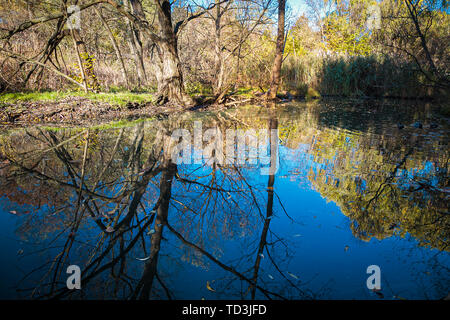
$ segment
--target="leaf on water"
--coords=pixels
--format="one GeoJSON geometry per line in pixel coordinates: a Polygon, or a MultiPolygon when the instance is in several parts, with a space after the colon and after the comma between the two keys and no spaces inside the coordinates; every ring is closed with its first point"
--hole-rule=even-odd
{"type": "Polygon", "coordinates": [[[206,287],[209,291],[215,292],[215,291],[210,285],[209,280],[208,282],[207,280],[206,287]]]}
{"type": "Polygon", "coordinates": [[[268,277],[272,280],[274,280],[274,277],[272,275],[268,274],[268,277]]]}
{"type": "Polygon", "coordinates": [[[24,251],[23,249],[19,249],[17,253],[17,255],[21,255],[25,252],[24,251]]]}
{"type": "Polygon", "coordinates": [[[115,229],[113,227],[109,226],[105,229],[106,234],[107,233],[111,233],[115,232],[115,229]]]}
{"type": "Polygon", "coordinates": [[[345,251],[348,251],[349,250],[349,246],[347,244],[344,248],[345,251]]]}
{"type": "Polygon", "coordinates": [[[151,229],[147,234],[147,235],[151,235],[156,232],[154,229],[151,229]]]}
{"type": "Polygon", "coordinates": [[[381,299],[385,298],[384,297],[383,293],[379,290],[373,289],[375,290],[371,290],[381,299]]]}
{"type": "Polygon", "coordinates": [[[297,280],[299,279],[297,275],[296,277],[296,275],[289,272],[287,273],[293,278],[297,280]]]}
{"type": "Polygon", "coordinates": [[[150,256],[149,256],[145,258],[136,258],[136,260],[143,261],[149,260],[150,258],[150,256]]]}
{"type": "Polygon", "coordinates": [[[10,214],[16,215],[17,213],[18,212],[13,210],[9,212],[12,213],[10,214]]]}
{"type": "Polygon", "coordinates": [[[265,258],[263,254],[261,252],[260,256],[263,258],[265,258]]]}

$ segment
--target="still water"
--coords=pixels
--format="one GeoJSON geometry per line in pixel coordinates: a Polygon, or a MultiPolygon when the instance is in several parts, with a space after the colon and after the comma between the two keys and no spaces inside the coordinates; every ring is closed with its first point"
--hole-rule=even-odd
{"type": "Polygon", "coordinates": [[[326,101],[312,103],[296,102],[269,107],[249,106],[213,112],[191,112],[113,126],[71,129],[34,127],[2,131],[0,137],[0,299],[44,299],[53,297],[65,299],[385,299],[443,299],[450,291],[450,247],[448,119],[440,115],[440,106],[421,103],[326,101]],[[380,266],[381,289],[376,292],[367,288],[367,268],[372,265],[380,266]],[[66,284],[70,264],[81,268],[81,290],[68,290],[66,284]],[[256,139],[244,138],[244,151],[238,154],[238,140],[225,140],[227,130],[240,134],[254,131],[256,139]],[[173,151],[181,138],[173,139],[173,132],[182,133],[192,144],[179,153],[173,151]],[[204,138],[212,127],[218,135],[211,140],[204,138]],[[275,138],[265,139],[259,139],[263,132],[275,133],[275,138]],[[175,161],[174,153],[196,161],[175,161]],[[218,146],[235,152],[222,156],[218,146]],[[262,149],[267,156],[265,162],[258,156],[262,149]],[[202,151],[213,158],[202,158],[202,151]]]}

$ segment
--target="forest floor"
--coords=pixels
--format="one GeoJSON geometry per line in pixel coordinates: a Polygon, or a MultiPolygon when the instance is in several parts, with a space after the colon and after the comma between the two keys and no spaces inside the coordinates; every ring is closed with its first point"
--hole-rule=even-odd
{"type": "Polygon", "coordinates": [[[164,116],[189,110],[216,110],[226,107],[231,107],[242,102],[250,102],[254,98],[247,96],[228,97],[228,100],[220,104],[214,104],[214,99],[206,96],[200,96],[194,97],[198,103],[195,107],[184,108],[180,106],[168,104],[160,106],[153,105],[153,98],[152,94],[124,93],[114,93],[96,94],[47,92],[49,93],[12,93],[0,95],[0,125],[9,127],[34,125],[77,126],[87,126],[123,120],[133,120],[164,116]]]}

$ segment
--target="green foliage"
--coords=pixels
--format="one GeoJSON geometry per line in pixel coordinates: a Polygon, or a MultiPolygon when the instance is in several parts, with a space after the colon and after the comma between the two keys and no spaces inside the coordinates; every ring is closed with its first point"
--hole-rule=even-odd
{"type": "Polygon", "coordinates": [[[205,85],[198,81],[193,81],[195,82],[189,82],[185,83],[185,89],[188,94],[193,95],[199,94],[202,95],[208,94],[212,94],[212,88],[210,87],[205,86],[205,85]]]}
{"type": "Polygon", "coordinates": [[[366,56],[373,52],[373,47],[371,44],[371,34],[367,27],[366,22],[369,16],[368,8],[377,2],[370,0],[351,0],[349,1],[337,1],[336,10],[324,19],[324,33],[328,48],[337,53],[343,53],[352,56],[357,55],[366,56]]]}
{"type": "Polygon", "coordinates": [[[88,99],[94,102],[104,102],[116,106],[124,106],[128,103],[144,103],[153,101],[153,94],[141,94],[128,92],[106,93],[94,93],[74,92],[23,92],[21,93],[9,93],[0,95],[0,102],[6,103],[29,102],[31,101],[36,102],[48,102],[57,101],[72,97],[79,97],[88,99]]]}
{"type": "Polygon", "coordinates": [[[317,99],[321,97],[319,93],[314,89],[312,88],[308,88],[307,91],[306,96],[306,100],[312,100],[317,99]]]}

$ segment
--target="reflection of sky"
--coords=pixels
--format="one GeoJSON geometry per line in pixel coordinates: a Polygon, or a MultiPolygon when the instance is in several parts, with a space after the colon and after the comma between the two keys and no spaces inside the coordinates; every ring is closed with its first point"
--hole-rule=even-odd
{"type": "MultiPolygon", "coordinates": [[[[420,247],[414,239],[402,238],[395,236],[381,240],[373,239],[368,242],[356,239],[349,229],[350,220],[342,214],[336,204],[328,201],[317,192],[309,188],[299,187],[310,185],[306,173],[298,175],[293,180],[289,174],[292,165],[290,161],[282,161],[275,182],[275,191],[294,223],[285,215],[276,196],[274,208],[275,215],[271,223],[271,231],[284,239],[289,246],[291,256],[287,265],[283,264],[285,275],[293,281],[297,281],[289,273],[296,275],[304,282],[309,282],[306,287],[317,293],[322,293],[323,297],[343,299],[377,299],[376,295],[366,289],[367,267],[373,264],[379,265],[382,271],[382,287],[386,299],[391,299],[395,296],[410,298],[425,298],[423,289],[417,281],[425,279],[429,284],[441,279],[435,278],[427,265],[439,251],[420,247]],[[413,259],[416,263],[411,265],[413,259]]],[[[210,292],[203,287],[206,282],[228,276],[225,272],[204,258],[211,269],[205,270],[188,267],[191,271],[189,279],[185,279],[185,272],[181,272],[171,280],[180,288],[184,282],[186,297],[196,299],[204,298],[208,299],[227,298],[226,295],[210,292]]],[[[277,287],[283,279],[276,269],[272,266],[267,256],[261,262],[260,280],[269,289],[277,287]]],[[[218,240],[224,253],[220,258],[222,262],[242,255],[247,248],[240,245],[245,239],[237,238],[227,241],[218,240]]],[[[252,173],[257,169],[245,169],[243,175],[252,177],[252,183],[263,188],[267,183],[268,176],[262,176],[252,173]]],[[[299,151],[300,159],[307,159],[304,164],[312,168],[320,165],[312,161],[309,155],[302,153],[309,148],[300,145],[299,151]]],[[[441,263],[449,263],[448,255],[443,252],[441,263]]],[[[247,236],[258,241],[258,231],[247,236]]],[[[247,270],[256,257],[246,264],[240,268],[247,270]]],[[[280,147],[280,159],[288,159],[281,156],[284,152],[291,152],[280,147]]],[[[167,253],[171,250],[167,247],[162,249],[167,253]]],[[[283,248],[278,248],[279,252],[283,252],[283,248]]]]}
{"type": "MultiPolygon", "coordinates": [[[[357,239],[351,234],[349,218],[343,215],[339,207],[314,190],[308,176],[309,172],[323,170],[332,178],[336,156],[324,160],[310,153],[311,144],[301,142],[295,150],[283,145],[279,146],[280,167],[275,177],[274,217],[271,221],[270,230],[284,241],[288,248],[289,257],[285,256],[286,250],[279,244],[272,253],[274,258],[278,260],[283,274],[292,281],[324,298],[351,299],[377,299],[376,295],[366,290],[366,268],[373,264],[380,266],[382,274],[382,291],[386,299],[391,299],[394,295],[406,298],[442,298],[430,287],[439,282],[448,283],[432,268],[440,265],[450,265],[449,254],[418,246],[418,242],[407,235],[403,238],[396,235],[382,240],[373,239],[368,242],[357,239]],[[281,203],[293,221],[284,212],[281,203]],[[299,282],[292,275],[300,278],[299,282]]],[[[158,268],[167,285],[174,293],[176,298],[197,299],[240,298],[230,294],[240,288],[236,282],[226,293],[220,293],[225,280],[234,277],[200,255],[203,267],[191,265],[180,258],[186,254],[185,247],[166,229],[164,234],[158,268]],[[212,293],[206,289],[206,280],[218,291],[212,293]]],[[[12,203],[0,198],[1,276],[0,298],[15,297],[15,292],[11,289],[23,274],[38,266],[46,257],[56,255],[56,250],[46,254],[27,257],[28,253],[38,248],[19,239],[15,231],[26,216],[10,215],[9,210],[20,210],[12,203]],[[19,250],[24,250],[24,256],[18,255],[19,250]]],[[[259,223],[253,225],[254,230],[236,234],[231,238],[219,232],[217,237],[210,239],[203,244],[204,248],[221,261],[236,267],[241,272],[250,269],[256,258],[252,257],[239,262],[237,260],[258,244],[263,222],[259,217],[259,223]]],[[[265,251],[261,264],[259,283],[274,291],[284,286],[285,281],[271,263],[265,251]]],[[[268,175],[260,175],[260,167],[249,166],[241,171],[259,191],[262,206],[266,204],[268,175]]],[[[134,258],[144,258],[143,253],[137,248],[129,253],[129,263],[137,278],[141,275],[143,263],[134,258]]],[[[169,223],[181,231],[186,227],[183,215],[172,207],[169,213],[169,223]]],[[[172,193],[174,200],[181,195],[193,201],[198,197],[198,193],[186,193],[179,182],[174,182],[172,193]]],[[[99,232],[91,220],[81,233],[82,240],[95,239],[99,232]]],[[[413,174],[429,175],[435,171],[434,164],[427,162],[422,170],[413,174]]],[[[197,166],[182,165],[178,168],[181,175],[191,170],[197,166]]],[[[209,173],[210,167],[196,169],[195,174],[200,176],[209,173]]],[[[77,250],[71,258],[77,261],[84,253],[77,250]]],[[[121,185],[114,185],[106,194],[116,193],[121,185]]],[[[344,139],[348,144],[345,148],[355,151],[348,136],[344,139]]],[[[39,212],[45,213],[48,208],[42,207],[39,212]]],[[[216,226],[220,231],[220,221],[215,221],[216,226]]],[[[409,171],[406,176],[411,179],[413,172],[409,171]]],[[[239,201],[239,196],[233,193],[234,200],[239,201]]],[[[210,227],[206,225],[202,230],[207,232],[210,227]]],[[[153,192],[154,187],[149,187],[148,192],[153,192]]],[[[299,298],[292,290],[293,298],[299,298]]],[[[273,235],[268,241],[276,239],[273,235]]]]}

